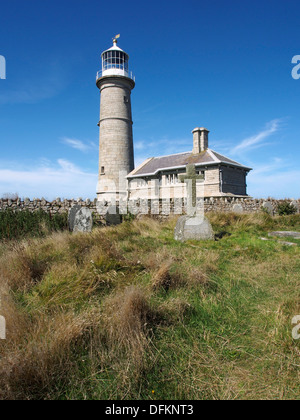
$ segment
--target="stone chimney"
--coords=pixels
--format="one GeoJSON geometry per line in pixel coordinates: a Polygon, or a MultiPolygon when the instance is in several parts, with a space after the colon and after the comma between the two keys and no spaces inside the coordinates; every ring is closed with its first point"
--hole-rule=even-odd
{"type": "Polygon", "coordinates": [[[201,127],[202,128],[197,127],[192,131],[193,135],[193,154],[198,154],[208,149],[208,135],[209,131],[205,128],[201,127]]]}

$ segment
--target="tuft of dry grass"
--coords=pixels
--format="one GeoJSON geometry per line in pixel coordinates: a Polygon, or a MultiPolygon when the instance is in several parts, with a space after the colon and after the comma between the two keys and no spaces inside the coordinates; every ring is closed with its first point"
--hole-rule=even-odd
{"type": "Polygon", "coordinates": [[[79,347],[85,345],[88,332],[97,324],[97,318],[94,312],[88,311],[79,315],[71,312],[57,314],[52,318],[41,315],[32,320],[28,317],[13,316],[14,325],[11,325],[12,318],[8,318],[8,333],[10,338],[9,345],[0,345],[0,399],[44,399],[51,398],[57,386],[68,380],[70,370],[76,370],[76,364],[73,354],[79,347]]]}
{"type": "Polygon", "coordinates": [[[158,313],[151,305],[146,291],[136,286],[130,286],[107,297],[103,303],[101,324],[102,332],[102,344],[105,343],[109,357],[109,362],[116,378],[116,382],[115,389],[110,391],[109,397],[112,398],[117,394],[125,396],[137,392],[134,388],[142,378],[143,373],[154,358],[152,346],[153,328],[159,321],[159,317],[158,313]]]}
{"type": "Polygon", "coordinates": [[[174,276],[171,275],[170,270],[174,261],[170,260],[165,262],[164,262],[155,274],[154,274],[152,282],[152,288],[155,290],[163,289],[167,292],[171,286],[174,286],[174,276]]]}
{"type": "Polygon", "coordinates": [[[147,337],[151,330],[151,325],[155,319],[156,315],[149,304],[146,291],[136,286],[130,286],[110,296],[104,301],[102,313],[105,326],[108,333],[108,339],[110,343],[117,343],[121,346],[124,346],[127,350],[134,351],[141,354],[147,341],[147,337]]]}
{"type": "Polygon", "coordinates": [[[144,236],[144,237],[155,236],[159,236],[161,233],[161,227],[162,223],[158,220],[151,217],[145,216],[138,220],[134,220],[132,224],[133,228],[135,229],[137,233],[144,236]]]}
{"type": "Polygon", "coordinates": [[[7,253],[0,258],[0,264],[1,268],[0,275],[8,284],[13,290],[24,290],[39,281],[47,268],[47,261],[38,259],[36,254],[33,249],[24,242],[20,244],[15,244],[11,251],[7,253]]]}

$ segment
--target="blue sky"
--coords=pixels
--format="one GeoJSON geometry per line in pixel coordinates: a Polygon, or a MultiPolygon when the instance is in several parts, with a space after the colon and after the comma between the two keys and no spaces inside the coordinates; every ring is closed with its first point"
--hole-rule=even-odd
{"type": "Polygon", "coordinates": [[[128,1],[60,0],[11,0],[0,5],[0,54],[7,59],[7,80],[0,80],[0,195],[17,192],[22,197],[68,198],[95,197],[98,168],[98,147],[99,93],[95,84],[95,76],[100,67],[100,53],[112,45],[112,37],[120,32],[119,46],[130,54],[130,67],[136,77],[136,86],[132,93],[132,103],[136,165],[148,157],[192,150],[192,129],[202,125],[211,130],[209,147],[255,169],[248,177],[248,193],[255,197],[300,198],[299,138],[300,128],[300,80],[294,80],[291,75],[293,56],[300,54],[300,28],[299,24],[300,4],[298,0],[242,0],[128,1]]]}

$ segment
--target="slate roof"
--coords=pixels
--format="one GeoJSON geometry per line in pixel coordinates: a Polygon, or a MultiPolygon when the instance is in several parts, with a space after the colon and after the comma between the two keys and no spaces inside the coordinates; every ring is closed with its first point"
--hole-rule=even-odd
{"type": "Polygon", "coordinates": [[[161,157],[151,158],[147,160],[140,166],[129,174],[127,178],[142,176],[153,176],[162,171],[183,168],[183,169],[189,164],[194,164],[197,166],[202,166],[218,164],[225,163],[233,166],[242,168],[246,170],[251,170],[251,168],[248,168],[239,163],[228,158],[208,148],[207,150],[201,153],[196,155],[191,152],[182,153],[173,155],[165,156],[161,157]]]}

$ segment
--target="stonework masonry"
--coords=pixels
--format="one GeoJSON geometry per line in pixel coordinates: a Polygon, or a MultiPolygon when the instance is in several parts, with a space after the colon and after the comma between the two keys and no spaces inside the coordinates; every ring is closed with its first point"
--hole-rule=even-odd
{"type": "Polygon", "coordinates": [[[192,131],[193,135],[193,154],[198,154],[207,149],[208,149],[208,136],[209,130],[206,129],[202,127],[203,128],[196,128],[192,131]]]}
{"type": "MultiPolygon", "coordinates": [[[[133,170],[134,166],[133,136],[132,131],[131,92],[135,85],[134,81],[126,77],[118,76],[105,76],[97,81],[97,85],[100,90],[101,96],[99,128],[100,126],[100,145],[99,149],[100,153],[99,162],[99,181],[97,191],[99,195],[109,195],[113,190],[111,185],[119,185],[119,181],[120,173],[124,173],[124,182],[127,174],[133,170]]],[[[120,189],[120,193],[126,194],[126,182],[120,189]]]]}
{"type": "Polygon", "coordinates": [[[46,212],[48,212],[52,215],[60,213],[65,213],[69,211],[74,205],[78,205],[89,208],[96,213],[96,207],[97,199],[92,200],[88,199],[84,200],[80,199],[61,200],[60,198],[50,202],[44,199],[35,199],[31,200],[28,198],[22,199],[24,200],[18,199],[13,200],[9,199],[0,199],[0,211],[3,210],[10,209],[18,211],[25,211],[27,210],[32,212],[37,211],[40,209],[46,212]]]}
{"type": "MultiPolygon", "coordinates": [[[[282,203],[288,201],[296,206],[299,214],[300,210],[300,199],[296,200],[278,200],[270,198],[268,199],[257,199],[241,197],[212,197],[204,199],[204,209],[205,213],[214,212],[227,213],[234,212],[234,209],[238,203],[242,208],[242,212],[246,214],[249,213],[257,213],[262,211],[262,208],[265,203],[270,203],[274,210],[274,215],[277,215],[277,206],[282,203]]],[[[172,199],[167,201],[159,199],[161,200],[138,200],[130,206],[133,209],[141,208],[141,212],[137,211],[137,214],[141,213],[145,213],[144,209],[149,209],[149,216],[151,207],[155,214],[164,217],[170,215],[177,215],[182,214],[182,203],[181,199],[172,199]]],[[[186,200],[183,200],[184,209],[186,205],[186,200]]]]}
{"type": "MultiPolygon", "coordinates": [[[[50,202],[43,199],[37,199],[31,200],[27,198],[23,200],[19,199],[12,200],[10,199],[0,199],[0,211],[11,209],[15,211],[23,211],[27,210],[33,212],[41,209],[51,214],[64,213],[68,212],[74,205],[90,208],[96,215],[97,211],[97,197],[93,200],[88,199],[84,200],[80,199],[61,200],[60,198],[50,202]]],[[[204,205],[205,212],[233,212],[234,205],[239,204],[242,208],[244,213],[254,213],[262,211],[262,206],[267,202],[273,205],[275,215],[276,213],[277,205],[284,202],[285,200],[244,198],[228,197],[219,197],[215,198],[205,198],[204,205]]],[[[176,214],[181,214],[182,204],[178,199],[171,199],[169,203],[162,200],[134,200],[128,204],[129,209],[136,214],[143,214],[147,213],[147,208],[149,215],[151,207],[155,214],[163,217],[176,214]]],[[[298,207],[298,214],[300,207],[300,199],[296,200],[287,200],[294,204],[298,207]]]]}
{"type": "MultiPolygon", "coordinates": [[[[204,197],[223,197],[225,192],[227,194],[231,193],[240,196],[246,196],[246,172],[239,168],[233,168],[222,166],[221,169],[218,167],[209,166],[205,171],[204,192],[204,197]]],[[[149,190],[154,191],[153,185],[155,185],[155,178],[144,179],[134,178],[130,180],[129,197],[130,199],[134,199],[138,198],[142,199],[149,198],[149,190]]],[[[173,198],[186,197],[186,186],[178,181],[174,184],[168,183],[168,175],[162,174],[159,189],[161,198],[173,198]]]]}
{"type": "Polygon", "coordinates": [[[228,167],[222,169],[222,175],[221,173],[222,181],[222,192],[226,194],[230,192],[230,193],[238,195],[246,195],[246,173],[238,168],[232,168],[228,167]]]}

